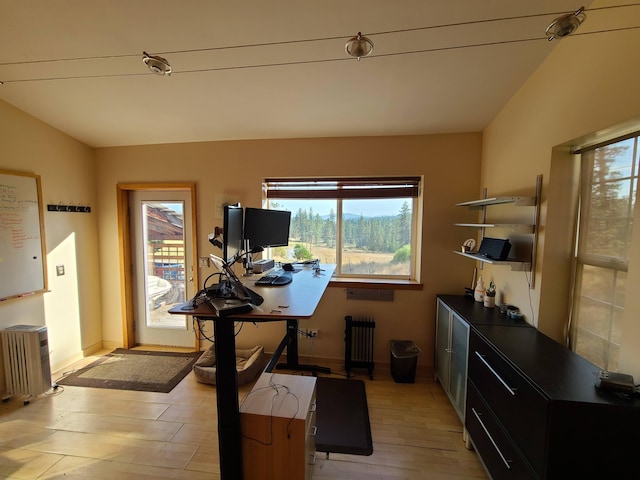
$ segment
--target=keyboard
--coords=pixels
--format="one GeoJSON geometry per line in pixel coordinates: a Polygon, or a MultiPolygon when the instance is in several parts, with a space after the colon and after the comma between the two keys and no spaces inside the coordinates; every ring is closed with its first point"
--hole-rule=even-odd
{"type": "Polygon", "coordinates": [[[276,274],[267,274],[262,277],[255,282],[255,285],[260,286],[280,286],[288,284],[292,281],[292,276],[291,272],[283,272],[276,274]]]}

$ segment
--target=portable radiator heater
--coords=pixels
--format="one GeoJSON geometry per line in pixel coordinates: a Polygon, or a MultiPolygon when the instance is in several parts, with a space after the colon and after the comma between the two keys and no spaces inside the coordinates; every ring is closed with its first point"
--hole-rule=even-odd
{"type": "Polygon", "coordinates": [[[373,379],[374,363],[374,339],[375,321],[370,318],[364,318],[356,319],[351,316],[346,316],[345,321],[346,325],[345,330],[345,368],[348,379],[351,374],[351,370],[355,368],[366,369],[370,379],[373,379]]]}
{"type": "Polygon", "coordinates": [[[47,330],[46,326],[15,325],[0,331],[7,393],[9,396],[14,395],[37,396],[51,389],[51,374],[47,330]]]}

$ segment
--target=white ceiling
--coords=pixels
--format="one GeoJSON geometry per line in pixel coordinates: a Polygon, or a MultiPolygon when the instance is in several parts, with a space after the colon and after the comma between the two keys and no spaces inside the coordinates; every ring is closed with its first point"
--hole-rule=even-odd
{"type": "Polygon", "coordinates": [[[561,14],[571,12],[588,3],[577,0],[452,0],[370,0],[366,2],[323,1],[319,2],[246,0],[242,2],[202,0],[58,0],[0,1],[0,98],[92,147],[219,140],[445,133],[481,131],[560,41],[547,41],[543,35],[548,24],[561,14]],[[372,56],[358,61],[345,55],[344,43],[360,30],[376,44],[372,56]],[[174,70],[170,78],[153,75],[142,62],[142,51],[167,58],[174,70]],[[383,32],[449,25],[399,33],[383,32]],[[271,42],[286,42],[278,45],[262,45],[271,42]],[[262,46],[230,48],[250,44],[262,46]]]}

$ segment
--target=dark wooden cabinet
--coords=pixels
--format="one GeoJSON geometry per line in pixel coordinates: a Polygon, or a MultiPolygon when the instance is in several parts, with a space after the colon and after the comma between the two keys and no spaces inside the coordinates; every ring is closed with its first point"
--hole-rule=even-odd
{"type": "Polygon", "coordinates": [[[472,300],[459,296],[438,296],[470,324],[466,410],[465,424],[473,444],[493,479],[549,479],[596,478],[637,479],[640,475],[633,461],[640,445],[640,400],[624,399],[595,388],[594,383],[599,368],[530,326],[514,323],[494,311],[480,310],[472,300]]]}
{"type": "Polygon", "coordinates": [[[537,478],[515,443],[511,439],[502,426],[499,419],[493,414],[492,410],[472,383],[470,383],[467,392],[467,411],[466,428],[471,439],[485,466],[494,480],[521,479],[533,479],[537,478]]]}
{"type": "Polygon", "coordinates": [[[434,377],[442,385],[462,423],[464,424],[466,397],[469,331],[469,324],[456,314],[442,301],[438,299],[437,304],[435,361],[434,377]]]}

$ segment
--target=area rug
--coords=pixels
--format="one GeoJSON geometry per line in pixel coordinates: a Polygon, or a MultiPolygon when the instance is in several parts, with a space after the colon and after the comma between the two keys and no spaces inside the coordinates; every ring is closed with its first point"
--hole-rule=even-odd
{"type": "Polygon", "coordinates": [[[169,393],[186,375],[203,352],[193,352],[187,353],[117,349],[87,366],[72,373],[57,382],[60,385],[155,392],[169,393]]]}
{"type": "Polygon", "coordinates": [[[316,451],[361,455],[371,455],[373,451],[372,440],[365,386],[362,380],[345,379],[325,377],[317,377],[317,421],[316,451]]]}

